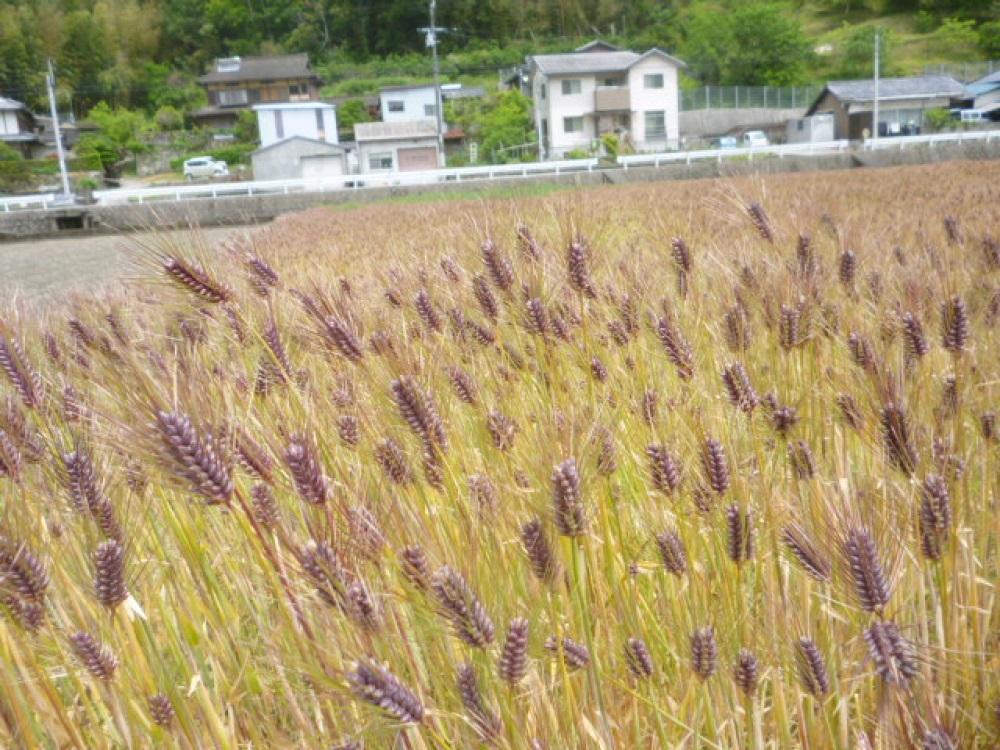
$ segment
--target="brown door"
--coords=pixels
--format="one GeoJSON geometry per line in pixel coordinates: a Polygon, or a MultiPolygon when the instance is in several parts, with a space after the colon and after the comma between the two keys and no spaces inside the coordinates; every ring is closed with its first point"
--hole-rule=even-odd
{"type": "Polygon", "coordinates": [[[415,171],[432,170],[438,168],[436,149],[433,147],[419,147],[415,148],[402,148],[398,150],[397,155],[399,171],[415,171]]]}

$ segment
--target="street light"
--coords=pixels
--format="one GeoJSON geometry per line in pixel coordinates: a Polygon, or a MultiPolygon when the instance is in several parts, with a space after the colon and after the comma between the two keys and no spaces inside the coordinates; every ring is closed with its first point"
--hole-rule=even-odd
{"type": "Polygon", "coordinates": [[[439,167],[445,167],[444,155],[442,107],[442,99],[439,79],[438,36],[439,32],[447,31],[447,28],[436,27],[436,0],[430,0],[430,26],[419,30],[425,33],[425,45],[432,49],[434,87],[435,93],[435,107],[438,148],[438,159],[439,167]]]}

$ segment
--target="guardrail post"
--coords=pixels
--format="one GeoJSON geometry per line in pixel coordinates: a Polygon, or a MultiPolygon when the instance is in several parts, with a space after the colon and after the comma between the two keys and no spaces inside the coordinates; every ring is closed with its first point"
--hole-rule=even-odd
{"type": "Polygon", "coordinates": [[[253,196],[253,186],[252,184],[248,184],[248,196],[253,196]]]}

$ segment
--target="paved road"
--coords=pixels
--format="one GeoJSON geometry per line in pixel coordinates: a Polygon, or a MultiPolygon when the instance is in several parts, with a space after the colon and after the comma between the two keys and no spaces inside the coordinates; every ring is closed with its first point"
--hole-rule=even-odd
{"type": "MultiPolygon", "coordinates": [[[[31,305],[41,305],[64,298],[76,291],[95,292],[136,273],[131,260],[138,251],[138,244],[147,233],[132,235],[92,235],[34,240],[12,243],[0,243],[0,310],[13,300],[31,305]]],[[[210,245],[240,229],[232,227],[202,229],[206,244],[210,245]]]]}

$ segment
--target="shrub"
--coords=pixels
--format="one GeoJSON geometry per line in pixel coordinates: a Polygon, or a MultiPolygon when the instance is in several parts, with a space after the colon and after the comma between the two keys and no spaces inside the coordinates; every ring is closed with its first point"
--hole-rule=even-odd
{"type": "Polygon", "coordinates": [[[179,130],[183,127],[184,121],[182,113],[174,107],[169,105],[164,105],[157,110],[154,116],[154,122],[157,128],[162,131],[172,131],[179,130]]]}
{"type": "Polygon", "coordinates": [[[935,108],[926,111],[924,114],[925,122],[929,129],[936,132],[948,129],[953,125],[953,121],[950,112],[947,108],[935,108]]]}

